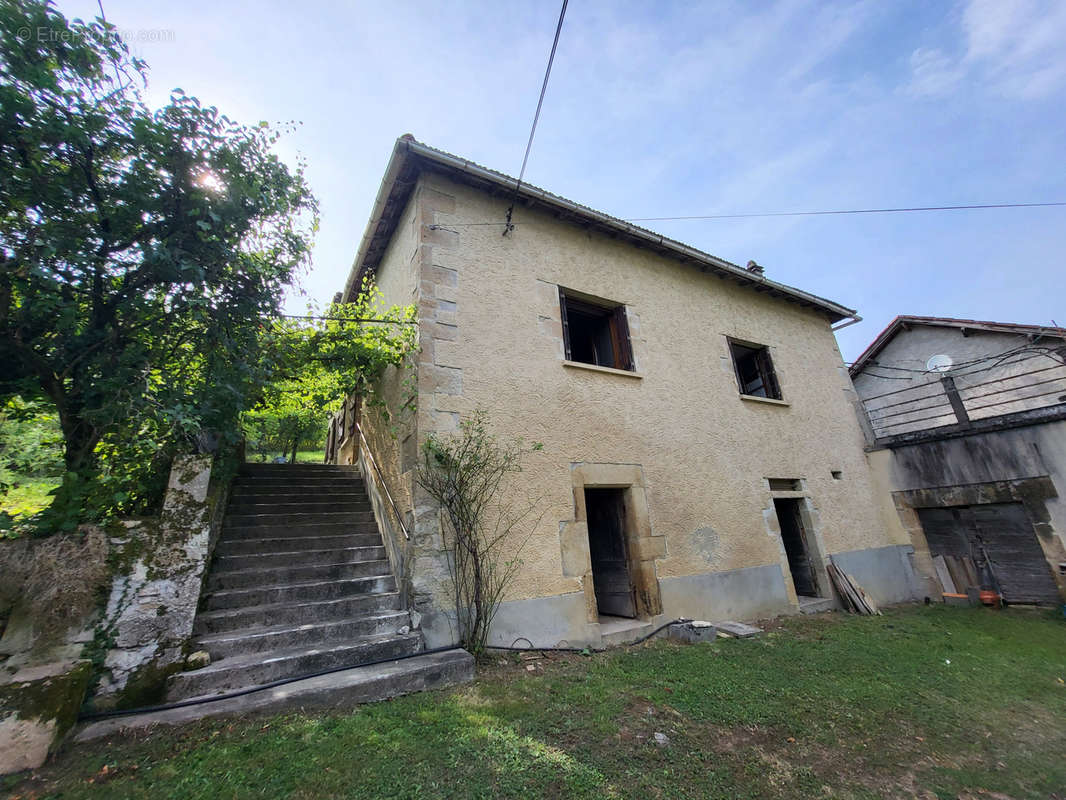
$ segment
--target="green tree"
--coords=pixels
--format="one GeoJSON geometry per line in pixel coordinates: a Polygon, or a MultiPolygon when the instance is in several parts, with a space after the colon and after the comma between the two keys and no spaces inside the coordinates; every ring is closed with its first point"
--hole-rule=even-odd
{"type": "Polygon", "coordinates": [[[332,303],[323,315],[311,321],[286,320],[276,324],[269,336],[273,350],[270,379],[264,382],[260,401],[252,412],[245,415],[245,430],[249,440],[260,444],[258,449],[295,454],[301,443],[324,437],[329,415],[338,409],[345,397],[358,393],[368,403],[380,405],[375,394],[377,380],[386,366],[401,366],[416,345],[415,306],[387,307],[379,289],[368,280],[354,303],[332,303]]]}
{"type": "MultiPolygon", "coordinates": [[[[176,89],[164,107],[151,111],[141,97],[147,68],[130,54],[110,24],[66,19],[45,1],[7,0],[0,5],[0,362],[0,397],[44,395],[55,404],[63,437],[67,479],[59,494],[77,505],[87,486],[101,485],[99,467],[132,448],[137,459],[153,461],[157,454],[202,437],[203,431],[233,429],[265,370],[263,323],[278,313],[284,289],[307,262],[318,209],[299,168],[292,171],[271,152],[279,133],[267,126],[243,127],[176,89]]],[[[96,503],[122,505],[121,491],[96,503]]],[[[111,470],[125,481],[131,477],[121,469],[111,470]]]]}

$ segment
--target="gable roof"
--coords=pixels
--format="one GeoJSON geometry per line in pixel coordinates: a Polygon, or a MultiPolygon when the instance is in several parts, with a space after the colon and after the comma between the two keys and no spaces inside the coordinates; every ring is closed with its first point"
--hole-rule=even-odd
{"type": "Polygon", "coordinates": [[[848,369],[853,378],[896,336],[899,331],[915,325],[947,327],[969,330],[1016,334],[1037,338],[1046,337],[1066,339],[1066,329],[1057,327],[951,318],[905,315],[899,315],[894,318],[848,369]]]}
{"type": "MultiPolygon", "coordinates": [[[[510,200],[519,182],[515,178],[421,143],[408,134],[397,139],[377,196],[371,217],[346,282],[343,298],[348,301],[362,284],[364,275],[373,273],[382,258],[420,174],[425,170],[440,173],[454,180],[510,200]]],[[[523,182],[518,190],[515,206],[544,210],[556,217],[660,253],[755,290],[824,312],[831,322],[860,319],[854,310],[829,300],[777,282],[657,233],[603,213],[523,182]]]]}

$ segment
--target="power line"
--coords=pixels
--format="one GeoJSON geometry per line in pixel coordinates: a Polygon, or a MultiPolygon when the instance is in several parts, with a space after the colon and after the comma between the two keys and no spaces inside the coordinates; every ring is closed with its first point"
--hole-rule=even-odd
{"type": "Polygon", "coordinates": [[[774,212],[712,215],[636,218],[629,218],[624,221],[632,222],[703,220],[767,217],[836,215],[859,214],[891,213],[943,211],[962,210],[1066,206],[1066,201],[1061,202],[981,204],[964,205],[860,209],[774,212]]]}
{"type": "Polygon", "coordinates": [[[383,323],[401,325],[416,324],[415,321],[374,318],[343,317],[325,316],[280,314],[279,317],[287,319],[356,322],[360,322],[383,323]]]}
{"type": "MultiPolygon", "coordinates": [[[[859,209],[774,212],[748,213],[708,215],[670,216],[638,218],[618,218],[624,222],[685,221],[756,218],[799,216],[814,216],[868,214],[968,210],[1021,208],[1056,207],[1066,206],[1066,201],[1058,202],[981,204],[966,205],[859,209]]],[[[537,224],[535,223],[518,223],[490,221],[482,222],[450,222],[449,226],[462,227],[470,227],[500,225],[537,224]]],[[[435,228],[441,226],[429,226],[435,228]]]]}
{"type": "Polygon", "coordinates": [[[506,215],[506,224],[504,235],[512,228],[511,220],[514,207],[514,201],[517,197],[525,172],[549,79],[561,32],[567,6],[568,0],[563,1],[551,50],[540,93],[537,106],[518,179],[514,191],[514,195],[506,215]]]}

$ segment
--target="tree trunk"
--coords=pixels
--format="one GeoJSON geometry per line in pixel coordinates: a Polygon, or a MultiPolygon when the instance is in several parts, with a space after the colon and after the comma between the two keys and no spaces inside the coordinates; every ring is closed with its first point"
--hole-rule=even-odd
{"type": "Polygon", "coordinates": [[[57,408],[64,440],[64,462],[67,471],[80,473],[90,470],[95,464],[95,448],[101,438],[97,428],[70,409],[69,405],[57,398],[53,398],[57,408]]]}
{"type": "Polygon", "coordinates": [[[293,441],[292,446],[290,464],[296,464],[298,446],[299,442],[299,438],[295,438],[293,441]]]}

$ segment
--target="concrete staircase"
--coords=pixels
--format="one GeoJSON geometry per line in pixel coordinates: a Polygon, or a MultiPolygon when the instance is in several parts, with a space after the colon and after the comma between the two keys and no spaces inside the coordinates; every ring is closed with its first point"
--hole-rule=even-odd
{"type": "MultiPolygon", "coordinates": [[[[410,631],[410,616],[402,601],[360,476],[354,468],[325,465],[244,465],[236,478],[195,624],[193,650],[206,650],[212,658],[210,666],[173,675],[168,682],[166,702],[209,696],[327,670],[413,655],[423,650],[422,634],[410,631]]],[[[444,668],[418,678],[407,691],[470,680],[474,668],[468,655],[457,650],[444,668]]],[[[405,670],[414,675],[431,656],[421,656],[393,664],[381,697],[402,693],[405,670]]],[[[319,690],[331,682],[318,679],[319,690]]],[[[357,675],[362,687],[368,675],[357,675]]]]}

